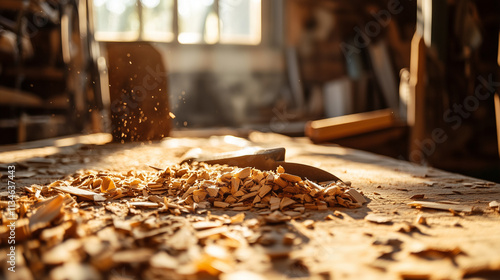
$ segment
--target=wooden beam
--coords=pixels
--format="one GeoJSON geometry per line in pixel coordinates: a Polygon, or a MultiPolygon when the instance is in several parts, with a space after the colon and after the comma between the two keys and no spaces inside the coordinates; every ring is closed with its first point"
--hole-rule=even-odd
{"type": "Polygon", "coordinates": [[[378,130],[388,128],[394,125],[396,121],[393,112],[389,108],[384,110],[381,110],[348,115],[308,122],[305,129],[305,133],[309,138],[315,142],[322,142],[355,135],[378,130]]]}

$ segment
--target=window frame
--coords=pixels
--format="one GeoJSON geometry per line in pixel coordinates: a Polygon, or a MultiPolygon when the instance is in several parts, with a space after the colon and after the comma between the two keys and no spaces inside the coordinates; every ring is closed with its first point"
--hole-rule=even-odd
{"type": "MultiPolygon", "coordinates": [[[[271,15],[270,10],[275,10],[276,3],[280,3],[282,6],[283,0],[260,0],[260,20],[259,24],[260,38],[259,42],[256,44],[249,43],[221,42],[221,32],[219,4],[219,0],[214,0],[213,8],[216,12],[218,20],[218,35],[217,42],[211,43],[202,42],[190,43],[183,43],[179,42],[179,25],[178,2],[183,0],[173,0],[172,11],[172,30],[170,38],[152,40],[144,36],[144,24],[141,0],[136,0],[136,12],[138,13],[139,27],[138,31],[118,32],[110,32],[93,30],[95,41],[106,43],[104,42],[146,42],[159,43],[171,45],[188,46],[230,46],[255,47],[268,44],[270,40],[269,31],[266,32],[266,28],[264,26],[265,19],[271,20],[271,15]]],[[[93,0],[89,0],[89,7],[92,7],[92,16],[93,26],[96,27],[96,20],[93,9],[94,5],[93,0]]],[[[280,16],[279,20],[283,20],[280,16]]]]}

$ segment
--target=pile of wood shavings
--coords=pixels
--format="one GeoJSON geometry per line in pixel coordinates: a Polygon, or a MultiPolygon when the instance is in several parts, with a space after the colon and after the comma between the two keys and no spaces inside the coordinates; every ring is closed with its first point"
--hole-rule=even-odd
{"type": "MultiPolygon", "coordinates": [[[[172,276],[202,274],[217,275],[239,270],[235,266],[239,255],[255,255],[253,244],[268,246],[281,241],[288,246],[294,245],[293,238],[260,231],[260,225],[279,223],[303,217],[306,209],[326,210],[328,206],[360,207],[365,201],[362,195],[342,182],[320,184],[286,173],[281,166],[275,172],[215,165],[196,164],[170,167],[156,172],[132,171],[125,174],[108,172],[84,171],[66,179],[54,182],[46,186],[33,185],[25,188],[25,195],[19,196],[17,207],[16,240],[20,253],[18,258],[23,260],[18,268],[25,279],[33,279],[33,275],[47,275],[54,279],[62,279],[76,269],[82,270],[93,279],[110,276],[117,267],[133,268],[131,273],[136,276],[160,271],[163,276],[166,270],[172,272],[172,276]],[[262,215],[260,220],[246,219],[244,212],[232,217],[211,215],[207,210],[211,207],[237,211],[252,210],[262,215]],[[176,217],[184,213],[207,214],[203,217],[176,217]],[[146,270],[133,266],[143,263],[149,264],[146,270]]],[[[0,240],[2,247],[7,244],[10,229],[4,224],[0,229],[0,240]]],[[[278,253],[271,251],[261,256],[265,264],[266,259],[284,254],[282,248],[278,253]]]]}
{"type": "Polygon", "coordinates": [[[88,171],[64,181],[57,181],[46,187],[34,186],[26,189],[39,200],[43,200],[42,194],[66,193],[81,199],[97,202],[121,200],[129,206],[149,208],[162,208],[173,214],[192,213],[197,210],[215,207],[238,211],[255,209],[260,213],[269,213],[278,210],[293,217],[304,213],[305,209],[320,210],[325,210],[329,207],[340,206],[351,208],[360,207],[366,200],[356,191],[341,181],[325,184],[319,184],[310,180],[303,180],[298,176],[286,173],[283,167],[279,167],[276,172],[268,171],[262,171],[248,167],[243,168],[215,165],[198,164],[190,165],[185,164],[181,166],[173,166],[157,172],[141,172],[131,171],[126,174],[122,174],[88,171]]]}

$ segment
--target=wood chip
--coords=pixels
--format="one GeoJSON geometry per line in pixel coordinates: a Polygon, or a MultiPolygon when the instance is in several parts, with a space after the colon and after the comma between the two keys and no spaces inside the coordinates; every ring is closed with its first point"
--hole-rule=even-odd
{"type": "Polygon", "coordinates": [[[422,216],[423,215],[418,215],[415,220],[415,223],[418,224],[424,225],[428,225],[427,222],[427,221],[426,217],[422,216]]]}
{"type": "Polygon", "coordinates": [[[282,188],[283,188],[287,187],[289,183],[280,177],[279,177],[275,179],[274,178],[274,183],[281,187],[282,188]]]}
{"type": "Polygon", "coordinates": [[[218,227],[205,230],[197,232],[195,236],[199,239],[204,239],[211,236],[216,235],[217,235],[228,232],[228,227],[226,226],[221,226],[223,227],[218,227]]]}
{"type": "Polygon", "coordinates": [[[423,194],[418,194],[414,195],[411,197],[409,198],[412,199],[424,199],[425,195],[423,194]]]}
{"type": "Polygon", "coordinates": [[[312,229],[314,228],[315,221],[313,220],[304,220],[306,221],[302,222],[302,224],[305,228],[312,229]]]}
{"type": "Polygon", "coordinates": [[[216,197],[218,195],[219,191],[219,187],[215,186],[211,186],[207,188],[207,191],[210,197],[216,197]]]}
{"type": "Polygon", "coordinates": [[[280,199],[277,197],[272,196],[270,200],[270,210],[273,211],[278,210],[280,207],[280,199]]]}
{"type": "Polygon", "coordinates": [[[496,201],[492,201],[489,203],[489,207],[492,208],[500,208],[500,202],[496,201]]]}
{"type": "Polygon", "coordinates": [[[250,176],[252,169],[251,167],[247,167],[242,169],[237,170],[237,171],[234,176],[240,179],[244,179],[250,176]]]}
{"type": "Polygon", "coordinates": [[[253,192],[246,194],[241,197],[239,201],[243,201],[249,198],[255,197],[255,196],[260,192],[257,191],[253,192]]]}
{"type": "Polygon", "coordinates": [[[228,203],[219,201],[215,201],[214,204],[215,207],[226,208],[231,204],[228,203]]]}
{"type": "Polygon", "coordinates": [[[57,195],[56,197],[46,204],[38,209],[29,219],[29,226],[31,233],[41,228],[46,226],[53,220],[60,215],[63,208],[64,196],[62,195],[57,195]]]}
{"type": "Polygon", "coordinates": [[[152,267],[159,268],[164,268],[168,269],[173,270],[178,267],[179,263],[178,263],[177,259],[171,256],[165,252],[161,251],[157,253],[150,259],[150,264],[152,267]]]}
{"type": "Polygon", "coordinates": [[[266,184],[264,185],[260,188],[258,193],[261,198],[265,196],[267,194],[272,190],[272,187],[269,185],[266,184]]]}
{"type": "Polygon", "coordinates": [[[275,211],[271,213],[271,214],[263,216],[264,221],[268,223],[273,224],[282,223],[290,220],[292,218],[289,216],[284,214],[279,211],[275,211]]]}
{"type": "Polygon", "coordinates": [[[250,206],[239,206],[231,208],[231,210],[238,211],[244,211],[252,209],[252,205],[248,205],[250,206]]]}
{"type": "Polygon", "coordinates": [[[240,184],[240,179],[236,177],[232,177],[231,180],[231,193],[234,194],[237,192],[238,192],[240,184]]]}
{"type": "Polygon", "coordinates": [[[260,274],[246,270],[239,270],[234,272],[224,274],[221,276],[221,280],[239,280],[243,279],[248,280],[264,280],[268,278],[260,274]]]}
{"type": "Polygon", "coordinates": [[[58,265],[70,261],[80,261],[83,257],[81,250],[83,245],[81,241],[76,239],[69,239],[57,245],[43,254],[42,260],[44,264],[51,265],[58,265]]]}
{"type": "Polygon", "coordinates": [[[283,236],[283,240],[282,243],[287,246],[290,246],[294,244],[296,237],[296,235],[290,232],[288,232],[283,236]]]}
{"type": "Polygon", "coordinates": [[[279,177],[289,182],[294,183],[302,181],[301,177],[294,175],[286,173],[281,173],[279,177]]]}
{"type": "Polygon", "coordinates": [[[365,220],[373,223],[382,224],[387,224],[392,223],[392,219],[390,217],[371,213],[364,217],[365,220]]]}
{"type": "Polygon", "coordinates": [[[135,207],[150,208],[155,208],[159,207],[159,205],[158,203],[143,201],[138,201],[134,202],[129,202],[130,205],[135,207]]]}
{"type": "Polygon", "coordinates": [[[433,209],[450,211],[451,210],[459,212],[471,213],[473,209],[473,207],[472,206],[462,205],[443,203],[436,202],[420,201],[414,201],[407,204],[409,205],[409,206],[421,208],[428,208],[433,209]]]}
{"type": "Polygon", "coordinates": [[[57,187],[54,187],[54,189],[67,193],[83,198],[87,200],[96,201],[105,201],[106,199],[104,196],[97,194],[94,192],[74,187],[68,186],[61,186],[57,187]]]}
{"type": "Polygon", "coordinates": [[[179,250],[186,250],[192,246],[193,246],[198,242],[198,238],[196,236],[189,227],[185,226],[183,226],[172,236],[171,236],[165,241],[166,245],[170,246],[172,249],[179,250]]]}
{"type": "Polygon", "coordinates": [[[285,197],[281,199],[279,207],[282,211],[285,207],[286,207],[295,203],[297,203],[294,200],[287,197],[285,197]]]}
{"type": "Polygon", "coordinates": [[[54,268],[50,273],[50,279],[55,280],[64,280],[68,279],[77,280],[98,280],[102,279],[101,275],[98,272],[93,266],[87,264],[83,264],[75,262],[69,262],[61,266],[54,268]]]}
{"type": "Polygon", "coordinates": [[[102,180],[101,187],[100,185],[101,192],[105,193],[114,191],[116,188],[116,186],[114,182],[111,178],[106,176],[107,177],[103,177],[102,180]]]}
{"type": "Polygon", "coordinates": [[[191,224],[192,226],[195,230],[202,230],[217,227],[222,226],[222,222],[218,221],[202,221],[194,223],[191,224]]]}
{"type": "Polygon", "coordinates": [[[238,224],[243,222],[245,218],[245,214],[244,213],[240,213],[236,215],[231,217],[230,219],[232,224],[238,224]]]}
{"type": "Polygon", "coordinates": [[[364,197],[363,195],[362,195],[356,190],[352,188],[350,189],[348,189],[345,193],[351,196],[355,202],[362,204],[367,203],[367,201],[364,197]]]}
{"type": "Polygon", "coordinates": [[[301,215],[301,213],[296,211],[292,211],[288,210],[290,211],[283,211],[283,214],[287,215],[291,217],[297,217],[301,215]]]}
{"type": "Polygon", "coordinates": [[[138,248],[136,249],[120,251],[115,253],[112,258],[113,262],[117,263],[134,264],[139,264],[149,262],[152,257],[154,254],[155,250],[154,250],[147,248],[138,248]]]}

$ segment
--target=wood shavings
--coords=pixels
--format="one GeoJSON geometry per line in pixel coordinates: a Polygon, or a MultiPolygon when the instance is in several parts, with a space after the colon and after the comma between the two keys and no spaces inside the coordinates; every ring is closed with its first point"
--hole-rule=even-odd
{"type": "MultiPolygon", "coordinates": [[[[131,171],[122,173],[107,171],[83,170],[62,180],[55,181],[45,186],[35,185],[23,188],[24,193],[17,208],[19,216],[16,226],[16,237],[19,242],[32,238],[39,243],[30,246],[29,263],[34,267],[50,267],[45,276],[57,279],[73,279],[68,269],[85,272],[91,277],[107,277],[106,272],[116,267],[127,268],[134,276],[139,271],[172,276],[207,273],[214,276],[228,275],[234,270],[236,255],[255,254],[254,249],[249,249],[251,245],[266,246],[261,257],[267,260],[289,256],[293,246],[301,242],[295,233],[276,233],[262,229],[266,224],[275,227],[285,226],[295,219],[305,219],[308,210],[326,210],[330,207],[359,207],[366,202],[363,195],[341,182],[319,184],[288,173],[282,166],[275,171],[263,171],[248,167],[242,168],[198,163],[191,165],[177,165],[151,171],[131,171]],[[217,216],[208,212],[210,208],[226,211],[255,211],[260,219],[247,219],[244,212],[234,215],[217,216]],[[189,215],[207,213],[205,218],[189,215]]],[[[9,230],[4,224],[0,229],[0,237],[3,243],[8,238],[9,230]]],[[[300,226],[305,231],[314,227],[313,220],[307,220],[300,226]]],[[[0,208],[8,208],[7,195],[0,200],[0,208]]]]}

